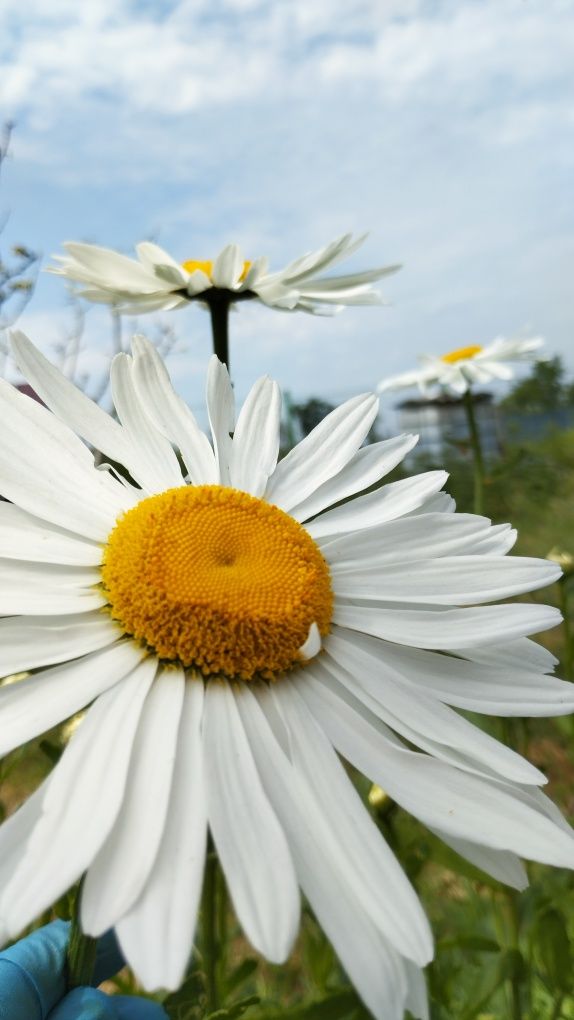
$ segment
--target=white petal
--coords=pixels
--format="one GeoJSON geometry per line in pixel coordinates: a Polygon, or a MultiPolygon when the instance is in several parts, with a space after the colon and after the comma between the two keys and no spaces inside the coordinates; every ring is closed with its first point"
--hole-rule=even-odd
{"type": "Polygon", "coordinates": [[[322,638],[317,624],[314,621],[310,626],[307,638],[303,645],[298,649],[299,655],[305,660],[309,660],[315,657],[321,649],[322,645],[322,638]]]}
{"type": "Polygon", "coordinates": [[[99,697],[68,745],[52,774],[43,804],[42,816],[34,830],[20,864],[0,901],[0,916],[5,917],[9,929],[14,936],[67,890],[90,865],[121,809],[132,746],[144,698],[155,674],[155,661],[148,659],[143,662],[124,680],[99,697]]]}
{"type": "Polygon", "coordinates": [[[233,487],[259,497],[263,495],[269,478],[276,467],[279,450],[279,439],[281,404],[281,394],[277,383],[264,376],[252,388],[240,412],[235,429],[231,453],[230,482],[233,487]]]}
{"type": "Polygon", "coordinates": [[[125,488],[94,467],[93,456],[80,440],[50,412],[36,401],[22,394],[0,379],[0,414],[3,422],[0,456],[1,493],[8,499],[32,514],[96,541],[105,541],[119,514],[131,505],[132,500],[125,488]]]}
{"type": "Polygon", "coordinates": [[[95,609],[106,604],[106,600],[97,586],[100,580],[100,572],[94,568],[71,567],[42,563],[32,563],[16,560],[2,560],[0,564],[0,616],[24,614],[50,615],[79,613],[95,609]]]}
{"type": "Polygon", "coordinates": [[[496,849],[509,850],[530,859],[557,866],[574,867],[574,837],[519,799],[519,789],[462,771],[432,757],[408,750],[370,713],[363,715],[352,709],[326,687],[308,676],[308,682],[302,692],[307,699],[316,698],[314,711],[321,713],[322,724],[339,751],[361,771],[378,784],[399,804],[430,827],[496,849]]]}
{"type": "Polygon", "coordinates": [[[102,545],[82,540],[78,536],[34,517],[12,504],[1,502],[0,507],[0,557],[75,566],[96,566],[102,562],[102,545]]]}
{"type": "Polygon", "coordinates": [[[413,1017],[417,1020],[429,1020],[430,1017],[426,985],[423,972],[414,964],[405,959],[404,963],[407,980],[407,994],[405,1002],[405,1008],[412,1013],[413,1017]]]}
{"type": "Polygon", "coordinates": [[[0,688],[0,756],[7,754],[15,748],[56,725],[82,708],[129,673],[143,657],[144,651],[132,642],[117,642],[110,647],[90,654],[78,660],[43,670],[17,683],[0,688]]]}
{"type": "Polygon", "coordinates": [[[215,452],[219,473],[219,483],[223,485],[229,485],[229,475],[232,443],[231,436],[235,426],[234,396],[227,368],[213,355],[209,364],[207,383],[207,401],[208,413],[213,439],[215,452]]]}
{"type": "Polygon", "coordinates": [[[398,951],[422,965],[432,959],[432,938],[428,922],[417,896],[397,861],[361,801],[331,745],[320,727],[320,719],[315,720],[298,692],[307,680],[304,671],[295,682],[286,679],[271,688],[271,694],[288,727],[290,738],[290,755],[296,769],[305,777],[332,828],[331,841],[337,847],[342,861],[347,857],[348,882],[357,900],[379,930],[398,951]]]}
{"type": "Polygon", "coordinates": [[[316,916],[363,1001],[379,1020],[402,1020],[405,989],[402,978],[403,973],[396,955],[385,942],[348,887],[349,871],[347,861],[341,861],[332,839],[332,830],[311,791],[281,750],[260,707],[250,690],[246,689],[238,704],[261,777],[288,837],[300,882],[316,916]]]}
{"type": "Polygon", "coordinates": [[[213,286],[226,289],[235,289],[239,281],[243,268],[243,259],[241,251],[236,244],[231,244],[226,246],[214,261],[211,275],[213,286]]]}
{"type": "Polygon", "coordinates": [[[501,882],[519,890],[524,890],[528,885],[528,876],[522,861],[515,855],[508,851],[496,850],[449,835],[434,829],[436,835],[462,857],[468,860],[474,865],[501,882]]]}
{"type": "Polygon", "coordinates": [[[413,744],[443,759],[486,775],[501,776],[522,783],[540,784],[547,781],[545,775],[511,749],[502,744],[443,704],[423,692],[420,685],[415,689],[385,661],[384,648],[373,648],[369,641],[356,634],[337,629],[330,637],[327,646],[330,652],[323,658],[324,668],[380,718],[413,744]]]}
{"type": "Polygon", "coordinates": [[[125,256],[111,249],[89,244],[74,242],[67,242],[62,246],[70,253],[71,259],[58,258],[66,270],[66,275],[73,279],[94,283],[99,286],[131,292],[137,294],[167,289],[167,285],[161,283],[149,269],[134,259],[125,256]]]}
{"type": "Polygon", "coordinates": [[[137,451],[139,461],[125,465],[134,472],[135,479],[149,493],[156,493],[183,484],[182,473],[175,453],[169,441],[156,429],[141,403],[132,378],[132,358],[125,354],[119,354],[113,360],[111,370],[111,386],[114,403],[120,419],[137,451]]]}
{"type": "MultiPolygon", "coordinates": [[[[513,640],[508,640],[503,643],[489,642],[488,646],[474,648],[466,656],[474,661],[489,664],[497,668],[510,666],[514,668],[518,662],[522,666],[541,672],[553,672],[554,668],[560,661],[546,648],[527,637],[513,640]]],[[[535,609],[544,615],[538,627],[530,629],[527,633],[533,633],[556,626],[562,621],[562,614],[553,607],[536,604],[529,608],[535,609]]]]}
{"type": "Polygon", "coordinates": [[[201,728],[203,704],[203,685],[201,681],[188,680],[185,689],[169,806],[162,841],[149,878],[138,900],[116,925],[115,929],[124,955],[146,989],[166,988],[176,990],[182,983],[191,952],[203,877],[207,830],[207,810],[201,746],[201,728]]]}
{"type": "Polygon", "coordinates": [[[170,793],[184,690],[183,671],[166,669],[159,671],[145,701],[135,736],[121,812],[89,869],[82,891],[81,915],[83,929],[92,936],[99,936],[118,921],[135,902],[142,891],[152,868],[163,833],[170,793]]]}
{"type": "Polygon", "coordinates": [[[357,533],[352,533],[333,540],[328,548],[327,558],[334,574],[355,567],[366,565],[386,565],[390,563],[405,563],[466,552],[480,537],[487,535],[493,530],[487,518],[466,514],[430,513],[389,521],[357,533]]]}
{"type": "Polygon", "coordinates": [[[400,436],[395,438],[376,443],[358,451],[345,467],[334,477],[325,482],[304,501],[291,508],[290,513],[297,520],[304,521],[349,496],[368,488],[394,468],[416,444],[417,436],[400,436]]]}
{"type": "Polygon", "coordinates": [[[323,538],[362,528],[369,528],[387,521],[393,520],[419,507],[444,485],[448,477],[446,473],[441,471],[431,471],[420,475],[387,484],[372,492],[358,497],[341,506],[327,512],[305,526],[314,539],[323,538]]]}
{"type": "Polygon", "coordinates": [[[385,565],[384,570],[377,566],[363,566],[337,574],[336,594],[348,598],[365,598],[383,601],[445,605],[465,605],[496,600],[533,590],[553,582],[561,576],[560,568],[546,560],[523,557],[469,556],[450,556],[437,559],[420,560],[408,572],[399,564],[385,565]]]}
{"type": "Polygon", "coordinates": [[[193,413],[174,390],[166,368],[161,358],[151,343],[144,336],[135,336],[132,342],[134,352],[133,379],[141,403],[159,431],[179,449],[193,484],[214,484],[219,480],[213,451],[207,437],[199,427],[193,413]]]}
{"type": "Polygon", "coordinates": [[[42,667],[84,655],[114,643],[123,633],[107,615],[100,612],[91,612],[76,616],[20,617],[0,620],[0,676],[42,667]]]}
{"type": "Polygon", "coordinates": [[[372,394],[363,394],[348,401],[330,413],[279,463],[275,472],[270,479],[266,493],[267,500],[286,510],[302,502],[321,485],[340,471],[359,449],[378,413],[378,399],[372,394]]]}
{"type": "Polygon", "coordinates": [[[297,884],[289,850],[283,831],[262,787],[237,707],[245,693],[242,689],[234,693],[229,685],[213,681],[207,686],[203,734],[209,821],[234,906],[243,929],[254,947],[273,962],[283,962],[290,951],[299,923],[299,900],[297,884]]]}
{"type": "Polygon", "coordinates": [[[162,248],[155,243],[144,241],[136,245],[138,257],[142,263],[161,279],[174,286],[185,287],[187,274],[183,267],[162,248]]]}
{"type": "Polygon", "coordinates": [[[527,660],[518,654],[509,665],[504,660],[494,665],[412,648],[394,646],[385,642],[384,658],[389,664],[412,685],[448,704],[472,711],[498,716],[547,716],[571,713],[574,709],[574,692],[572,684],[544,675],[540,668],[532,667],[527,660]]]}
{"type": "Polygon", "coordinates": [[[485,636],[494,643],[528,635],[557,625],[560,621],[560,616],[554,608],[536,604],[510,604],[451,609],[433,606],[427,609],[403,607],[390,607],[376,605],[360,606],[347,604],[343,599],[335,603],[333,621],[339,625],[399,644],[423,648],[455,651],[477,648],[484,644],[485,636]]]}

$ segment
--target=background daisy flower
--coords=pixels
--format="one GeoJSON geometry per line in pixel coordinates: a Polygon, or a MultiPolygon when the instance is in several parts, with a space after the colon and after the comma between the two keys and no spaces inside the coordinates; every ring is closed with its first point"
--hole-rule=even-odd
{"type": "Polygon", "coordinates": [[[561,572],[549,561],[507,556],[516,534],[481,517],[455,513],[440,470],[368,489],[396,466],[417,440],[404,436],[361,447],[378,410],[370,393],[346,401],[278,463],[280,400],[277,384],[264,377],[251,390],[236,421],[228,372],[213,358],[206,383],[211,444],[171,385],[164,363],[144,338],[135,338],[132,357],[119,354],[112,365],[112,388],[119,421],[110,418],[58,372],[21,333],[13,340],[14,356],[47,408],[0,382],[3,434],[0,450],[1,491],[11,503],[0,504],[1,673],[36,670],[30,677],[0,690],[0,750],[3,754],[90,705],[50,777],[0,829],[0,923],[6,936],[16,934],[85,873],[81,902],[81,927],[93,937],[114,926],[126,958],[146,988],[179,986],[191,951],[204,866],[207,828],[211,831],[238,918],[253,946],[274,963],[286,959],[297,931],[301,888],[368,1009],[381,1020],[428,1016],[421,969],[433,954],[428,923],[411,885],[362,803],[338,756],[337,751],[462,855],[515,889],[528,883],[520,857],[573,867],[574,839],[561,815],[539,789],[546,779],[534,766],[456,713],[455,708],[512,716],[561,714],[574,708],[572,686],[549,676],[554,659],[527,636],[558,621],[557,611],[537,604],[500,604],[500,600],[551,583],[561,572]],[[99,469],[79,436],[129,472],[130,482],[113,470],[99,469]]]}
{"type": "Polygon", "coordinates": [[[430,390],[439,386],[458,396],[465,394],[474,384],[482,384],[497,380],[511,380],[514,374],[507,362],[521,362],[537,360],[539,350],[544,342],[542,338],[516,339],[499,337],[486,346],[474,345],[463,347],[440,356],[421,355],[419,369],[383,379],[377,386],[378,393],[417,386],[425,396],[430,390]]]}
{"type": "Polygon", "coordinates": [[[331,314],[348,305],[369,305],[381,303],[380,295],[372,287],[373,282],[398,270],[400,266],[394,265],[338,277],[322,277],[322,273],[354,253],[364,240],[365,236],[354,239],[350,233],[315,251],[305,254],[278,272],[269,273],[267,259],[261,256],[252,262],[245,261],[239,247],[234,244],[227,245],[213,262],[190,260],[179,263],[155,243],[143,242],[136,246],[138,260],[132,259],[106,248],[77,242],[64,243],[68,256],[54,256],[59,265],[47,270],[85,285],[79,294],[91,301],[113,304],[123,312],[137,314],[148,311],[177,308],[197,299],[207,304],[226,302],[232,303],[255,299],[271,307],[286,311],[302,311],[315,314],[331,314]]]}

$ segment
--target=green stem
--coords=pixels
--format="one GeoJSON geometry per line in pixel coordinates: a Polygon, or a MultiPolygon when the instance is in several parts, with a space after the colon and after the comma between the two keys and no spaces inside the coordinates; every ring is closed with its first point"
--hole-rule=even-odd
{"type": "Polygon", "coordinates": [[[570,617],[570,600],[568,588],[569,579],[563,576],[558,583],[560,594],[560,606],[563,617],[563,628],[565,649],[564,654],[564,678],[568,680],[573,680],[572,670],[574,654],[574,646],[573,648],[574,635],[572,631],[570,617]]]}
{"type": "MultiPolygon", "coordinates": [[[[507,893],[507,900],[511,934],[511,947],[519,952],[520,920],[520,913],[518,903],[518,894],[510,890],[507,893]]],[[[522,1001],[520,977],[515,970],[510,980],[511,1010],[512,1020],[522,1020],[522,1001]]]]}
{"type": "Polygon", "coordinates": [[[564,999],[564,995],[560,993],[556,1001],[551,1016],[551,1020],[559,1020],[561,1014],[561,1010],[564,999]]]}
{"type": "Polygon", "coordinates": [[[484,485],[484,461],[479,431],[476,419],[473,397],[469,388],[463,397],[463,402],[466,414],[469,432],[470,441],[473,453],[474,469],[474,514],[483,515],[484,505],[483,491],[484,485]]]}
{"type": "Polygon", "coordinates": [[[203,955],[206,978],[206,995],[207,999],[206,1008],[207,1013],[215,1012],[219,1007],[218,980],[218,963],[219,951],[217,932],[217,878],[218,866],[217,857],[210,840],[210,847],[207,854],[202,901],[202,917],[203,955]]]}
{"type": "Polygon", "coordinates": [[[82,932],[80,922],[80,904],[83,879],[76,892],[66,961],[67,971],[67,986],[68,990],[91,984],[96,957],[97,940],[86,935],[82,932]]]}
{"type": "Polygon", "coordinates": [[[211,320],[213,347],[214,353],[221,362],[229,369],[229,339],[228,326],[230,302],[225,295],[220,295],[216,298],[212,297],[208,304],[211,320]]]}

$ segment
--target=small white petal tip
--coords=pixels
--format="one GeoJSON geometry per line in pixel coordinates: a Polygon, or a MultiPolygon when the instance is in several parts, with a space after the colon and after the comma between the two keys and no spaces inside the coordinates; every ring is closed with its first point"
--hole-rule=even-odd
{"type": "Polygon", "coordinates": [[[300,656],[305,660],[309,660],[315,657],[321,649],[322,645],[321,636],[317,625],[314,621],[310,627],[306,641],[299,649],[300,656]]]}

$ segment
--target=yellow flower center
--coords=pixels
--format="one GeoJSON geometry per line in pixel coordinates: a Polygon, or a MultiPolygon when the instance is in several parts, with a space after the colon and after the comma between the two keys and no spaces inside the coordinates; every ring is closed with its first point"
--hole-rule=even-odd
{"type": "Polygon", "coordinates": [[[271,679],[303,660],[299,652],[315,622],[323,636],[329,632],[333,601],[328,567],[315,542],[301,525],[277,507],[232,488],[206,485],[177,487],[145,499],[118,519],[106,545],[102,570],[103,585],[111,615],[127,634],[146,644],[159,658],[195,668],[204,675],[246,680],[260,677],[271,679]]]}
{"type": "MultiPolygon", "coordinates": [[[[213,269],[213,261],[209,260],[189,260],[182,263],[182,267],[190,274],[198,270],[202,271],[211,281],[213,269]]],[[[243,281],[247,275],[252,263],[249,261],[244,261],[242,271],[238,280],[243,281]]]]}
{"type": "Polygon", "coordinates": [[[481,345],[470,345],[455,350],[441,356],[442,361],[449,364],[453,364],[466,359],[472,359],[484,349],[481,345]]]}

